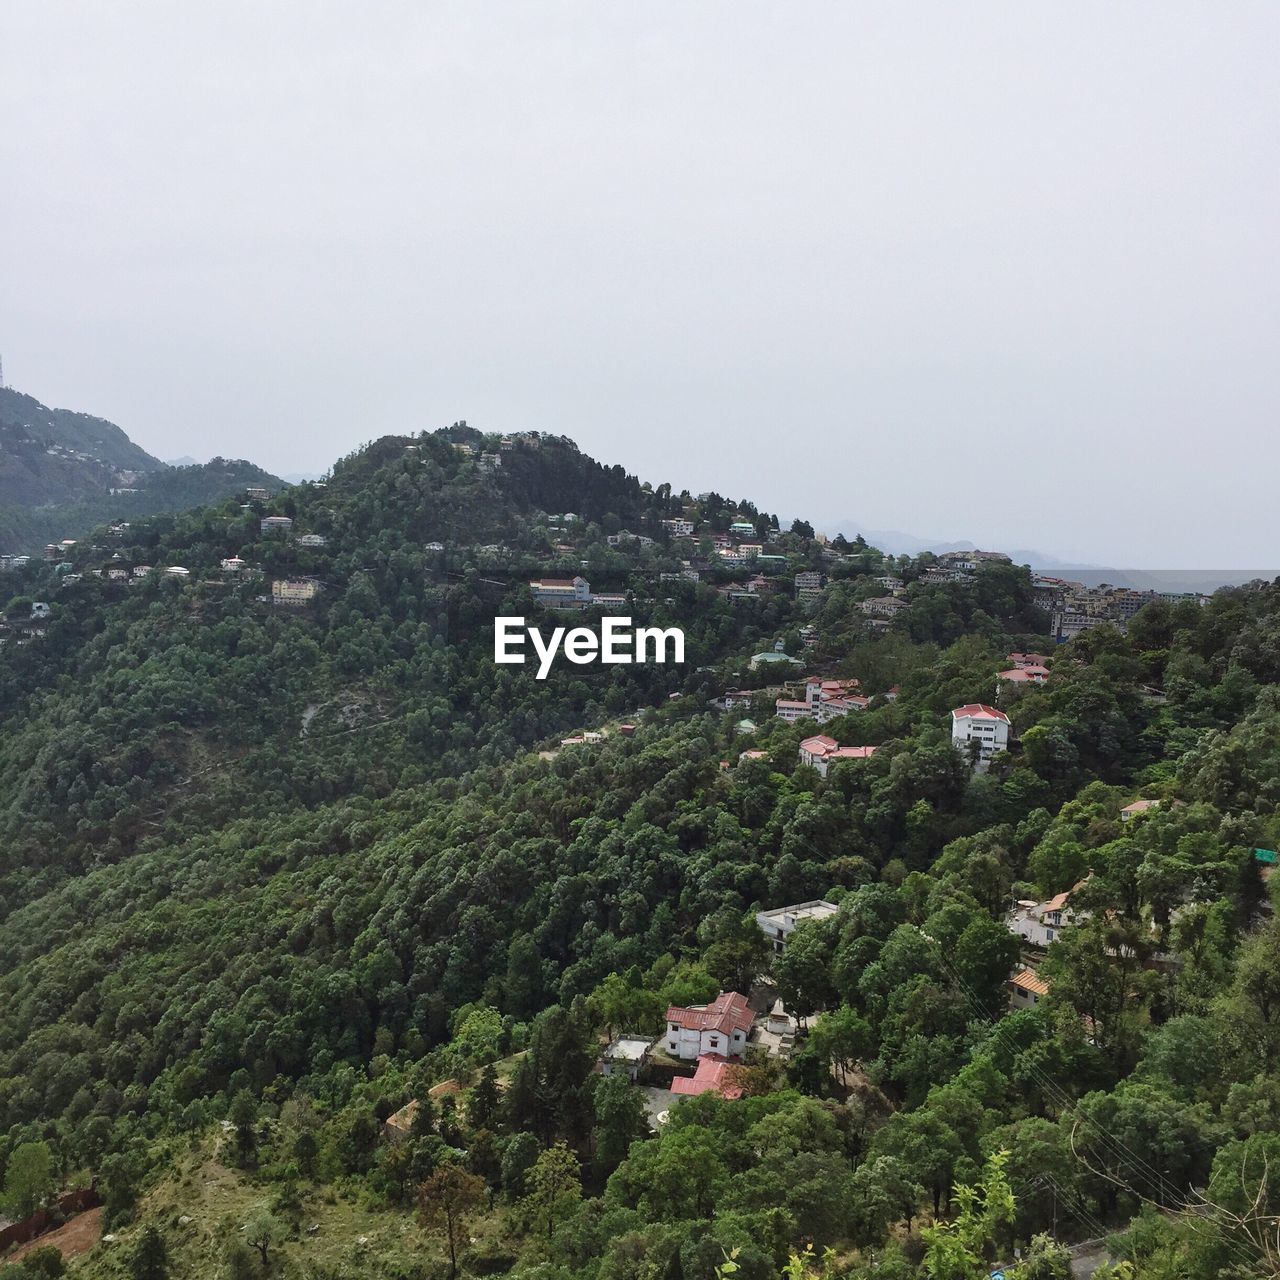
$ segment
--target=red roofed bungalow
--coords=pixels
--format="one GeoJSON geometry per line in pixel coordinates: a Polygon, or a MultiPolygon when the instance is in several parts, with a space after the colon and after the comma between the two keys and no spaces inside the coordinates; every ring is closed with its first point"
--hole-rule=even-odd
{"type": "Polygon", "coordinates": [[[731,1057],[740,1056],[745,1049],[754,1020],[745,996],[735,992],[721,993],[710,1005],[689,1007],[671,1006],[667,1011],[666,1051],[672,1056],[692,1061],[710,1052],[731,1057]]]}
{"type": "Polygon", "coordinates": [[[720,1055],[704,1055],[699,1057],[696,1071],[693,1077],[677,1077],[672,1080],[671,1091],[674,1095],[697,1096],[714,1091],[724,1098],[732,1100],[740,1098],[743,1092],[741,1087],[728,1083],[728,1070],[731,1064],[720,1055]]]}

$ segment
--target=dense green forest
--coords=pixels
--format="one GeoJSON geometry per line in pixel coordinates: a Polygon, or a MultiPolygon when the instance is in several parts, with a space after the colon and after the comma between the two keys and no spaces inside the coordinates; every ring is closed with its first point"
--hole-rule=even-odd
{"type": "MultiPolygon", "coordinates": [[[[52,591],[45,565],[5,579],[13,628],[0,653],[0,1180],[12,1217],[64,1186],[95,1178],[112,1242],[70,1264],[83,1276],[438,1277],[511,1273],[532,1280],[887,1277],[1066,1279],[1071,1242],[1112,1237],[1098,1276],[1150,1280],[1277,1276],[1280,1148],[1280,941],[1259,856],[1280,839],[1280,586],[1220,592],[1209,604],[1148,604],[1124,630],[1100,626],[1055,651],[1048,682],[1003,692],[1015,744],[979,773],[950,742],[949,710],[991,700],[1009,652],[1047,647],[1027,570],[992,564],[965,582],[926,582],[924,561],[890,561],[862,543],[829,547],[745,503],[651,487],[553,437],[522,438],[488,470],[477,459],[498,441],[463,428],[376,442],[262,507],[232,502],[145,520],[76,548],[79,583],[52,591]],[[666,1010],[765,980],[806,1025],[788,1062],[751,1053],[734,1075],[743,1096],[680,1101],[654,1130],[640,1089],[594,1068],[611,1031],[661,1032],[666,1010]],[[686,666],[561,669],[545,681],[492,663],[492,617],[536,613],[527,579],[576,573],[629,597],[635,617],[687,629],[686,666]],[[821,673],[859,679],[871,705],[821,727],[840,742],[878,748],[821,776],[796,755],[808,727],[772,717],[775,675],[747,660],[777,643],[821,673]],[[692,513],[706,532],[746,520],[785,560],[773,589],[745,606],[715,588],[734,577],[714,567],[697,582],[662,579],[711,549],[673,546],[661,520],[692,513]],[[1042,1002],[1009,1012],[1007,984],[1024,948],[1004,922],[1010,902],[1070,891],[1081,917],[1047,948],[1042,1002]],[[822,897],[839,906],[771,957],[754,911],[822,897]],[[857,609],[888,569],[903,578],[907,607],[883,629],[857,609]],[[266,595],[268,580],[300,575],[323,582],[314,605],[282,611],[266,595]],[[91,575],[111,563],[189,568],[127,585],[91,575]],[[831,579],[818,605],[796,604],[789,575],[812,567],[831,579]],[[626,720],[636,732],[558,750],[562,734],[626,720]],[[326,539],[317,548],[259,529],[266,513],[326,539]],[[711,705],[727,687],[763,690],[748,712],[711,705]],[[389,1141],[383,1122],[416,1100],[405,1139],[389,1141]],[[35,598],[53,602],[37,638],[22,621],[35,598]],[[653,539],[647,546],[608,543],[622,529],[653,539]]],[[[33,1255],[11,1273],[56,1274],[57,1262],[33,1255]]]]}

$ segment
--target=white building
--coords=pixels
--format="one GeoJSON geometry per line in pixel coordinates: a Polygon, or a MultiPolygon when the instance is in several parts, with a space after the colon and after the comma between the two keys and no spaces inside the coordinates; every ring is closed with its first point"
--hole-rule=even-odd
{"type": "Polygon", "coordinates": [[[719,994],[711,1004],[704,1006],[683,1007],[673,1006],[667,1009],[667,1030],[664,1047],[670,1056],[691,1061],[704,1054],[719,1054],[725,1057],[739,1057],[745,1049],[754,1020],[745,996],[732,992],[719,994]]]}
{"type": "Polygon", "coordinates": [[[897,616],[900,611],[909,607],[908,602],[895,596],[886,596],[861,601],[860,610],[865,614],[873,617],[892,618],[897,616]]]}
{"type": "Polygon", "coordinates": [[[601,1073],[606,1076],[615,1075],[626,1075],[628,1079],[634,1082],[647,1063],[652,1042],[651,1038],[627,1035],[623,1035],[611,1042],[602,1055],[601,1064],[601,1073]]]}
{"type": "Polygon", "coordinates": [[[693,535],[695,526],[693,521],[681,518],[663,519],[662,524],[671,537],[689,537],[693,535]]]}
{"type": "Polygon", "coordinates": [[[267,534],[281,532],[291,532],[293,525],[292,518],[285,516],[268,516],[260,519],[260,533],[267,534]]]}
{"type": "Polygon", "coordinates": [[[237,556],[223,558],[220,562],[220,567],[223,572],[235,573],[244,569],[246,562],[237,556]]]}
{"type": "Polygon", "coordinates": [[[1081,881],[1070,890],[1064,891],[1045,901],[1019,900],[1006,918],[1006,927],[1032,945],[1043,948],[1050,945],[1064,928],[1087,920],[1090,915],[1088,911],[1071,907],[1071,897],[1085,881],[1081,881]]]}
{"type": "Polygon", "coordinates": [[[308,533],[300,535],[296,539],[296,544],[301,547],[314,548],[321,548],[325,546],[327,541],[325,536],[315,533],[308,533]]]}
{"type": "Polygon", "coordinates": [[[1008,747],[1010,724],[1008,717],[1002,712],[985,704],[967,704],[952,711],[952,745],[968,754],[973,749],[970,744],[976,742],[977,746],[976,767],[985,768],[992,756],[1008,747]]]}
{"type": "Polygon", "coordinates": [[[782,718],[786,723],[794,723],[799,720],[808,720],[814,718],[814,708],[807,700],[801,701],[779,698],[775,702],[775,713],[778,718],[782,718]]]}
{"type": "Polygon", "coordinates": [[[825,919],[838,913],[838,905],[824,900],[813,900],[804,903],[758,912],[756,919],[772,946],[774,953],[779,955],[783,953],[790,936],[799,925],[808,921],[825,919]]]}

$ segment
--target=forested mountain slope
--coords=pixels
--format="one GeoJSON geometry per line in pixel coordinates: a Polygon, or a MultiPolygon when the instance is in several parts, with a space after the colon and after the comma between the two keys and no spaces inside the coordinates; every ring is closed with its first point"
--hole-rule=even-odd
{"type": "Polygon", "coordinates": [[[871,628],[860,608],[886,563],[865,546],[832,563],[804,529],[771,535],[791,569],[825,564],[833,580],[812,613],[782,590],[743,606],[706,585],[660,581],[680,564],[660,520],[695,506],[710,523],[771,520],[746,504],[653,490],[546,437],[487,472],[476,461],[487,441],[461,431],[378,442],[259,511],[232,504],[139,524],[92,559],[188,567],[192,582],[152,577],[132,588],[89,576],[59,593],[43,639],[0,649],[6,910],[0,938],[0,1164],[25,1170],[43,1147],[58,1175],[95,1171],[121,1244],[82,1261],[84,1275],[112,1275],[156,1228],[177,1274],[263,1274],[445,1277],[451,1239],[465,1272],[568,1280],[629,1276],[712,1277],[730,1253],[739,1274],[762,1280],[812,1244],[811,1270],[853,1277],[986,1275],[1019,1244],[1037,1260],[1014,1275],[1066,1277],[1056,1243],[1133,1225],[1122,1250],[1140,1278],[1275,1275],[1266,1235],[1280,1138],[1278,937],[1257,855],[1280,842],[1280,587],[1219,593],[1207,606],[1152,604],[1123,632],[1102,626],[1055,653],[1047,683],[1004,693],[1015,748],[978,773],[950,742],[949,709],[990,699],[1009,652],[1035,644],[1036,616],[1026,571],[997,565],[962,583],[928,584],[903,561],[907,605],[888,628],[871,628]],[[789,1063],[753,1062],[736,1077],[745,1097],[686,1100],[652,1136],[638,1090],[592,1071],[604,1032],[660,1032],[667,1004],[697,1003],[768,974],[790,1010],[816,1020],[789,1063]],[[577,568],[599,589],[630,591],[636,614],[689,628],[688,668],[562,669],[545,682],[492,664],[492,616],[533,611],[526,579],[577,568]],[[871,705],[821,727],[839,742],[878,748],[821,776],[796,757],[809,727],[772,718],[774,675],[745,661],[778,638],[825,674],[860,680],[871,705]],[[1081,919],[1047,950],[1043,1002],[1005,1012],[1020,945],[1003,920],[1011,898],[1047,899],[1071,888],[1081,919]],[[821,896],[840,905],[771,960],[752,911],[821,896]],[[315,604],[294,613],[261,602],[266,580],[305,573],[326,584],[315,604]],[[637,732],[538,756],[528,748],[640,709],[637,732]],[[366,1245],[307,1234],[333,1203],[362,1207],[366,1245]],[[239,1188],[225,1221],[200,1208],[189,1152],[200,1152],[200,1182],[239,1188]],[[380,1122],[412,1098],[421,1105],[406,1142],[383,1140],[380,1122]],[[327,539],[317,548],[259,529],[272,511],[327,539]],[[754,706],[721,713],[707,699],[730,685],[763,689],[754,706]],[[234,552],[264,576],[247,582],[218,568],[234,552]],[[618,527],[654,537],[652,548],[609,546],[618,527]],[[446,1201],[469,1229],[440,1228],[446,1201]],[[959,1183],[984,1184],[976,1213],[959,1183]],[[1184,1215],[1201,1191],[1213,1207],[1184,1215]]]}
{"type": "Polygon", "coordinates": [[[91,415],[49,407],[16,390],[0,387],[0,553],[32,553],[49,543],[79,537],[97,525],[219,501],[252,485],[280,489],[284,483],[249,462],[215,458],[209,463],[171,468],[132,442],[119,426],[91,415]]]}

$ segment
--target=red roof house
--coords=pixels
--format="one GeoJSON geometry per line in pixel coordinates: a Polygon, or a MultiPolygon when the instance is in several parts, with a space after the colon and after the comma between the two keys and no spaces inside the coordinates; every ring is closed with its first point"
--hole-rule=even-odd
{"type": "Polygon", "coordinates": [[[742,1095],[741,1087],[728,1083],[728,1069],[731,1065],[728,1060],[718,1055],[704,1055],[698,1058],[697,1068],[693,1077],[677,1077],[672,1080],[671,1091],[674,1095],[689,1096],[699,1096],[704,1093],[713,1091],[727,1099],[739,1099],[742,1095]]]}

